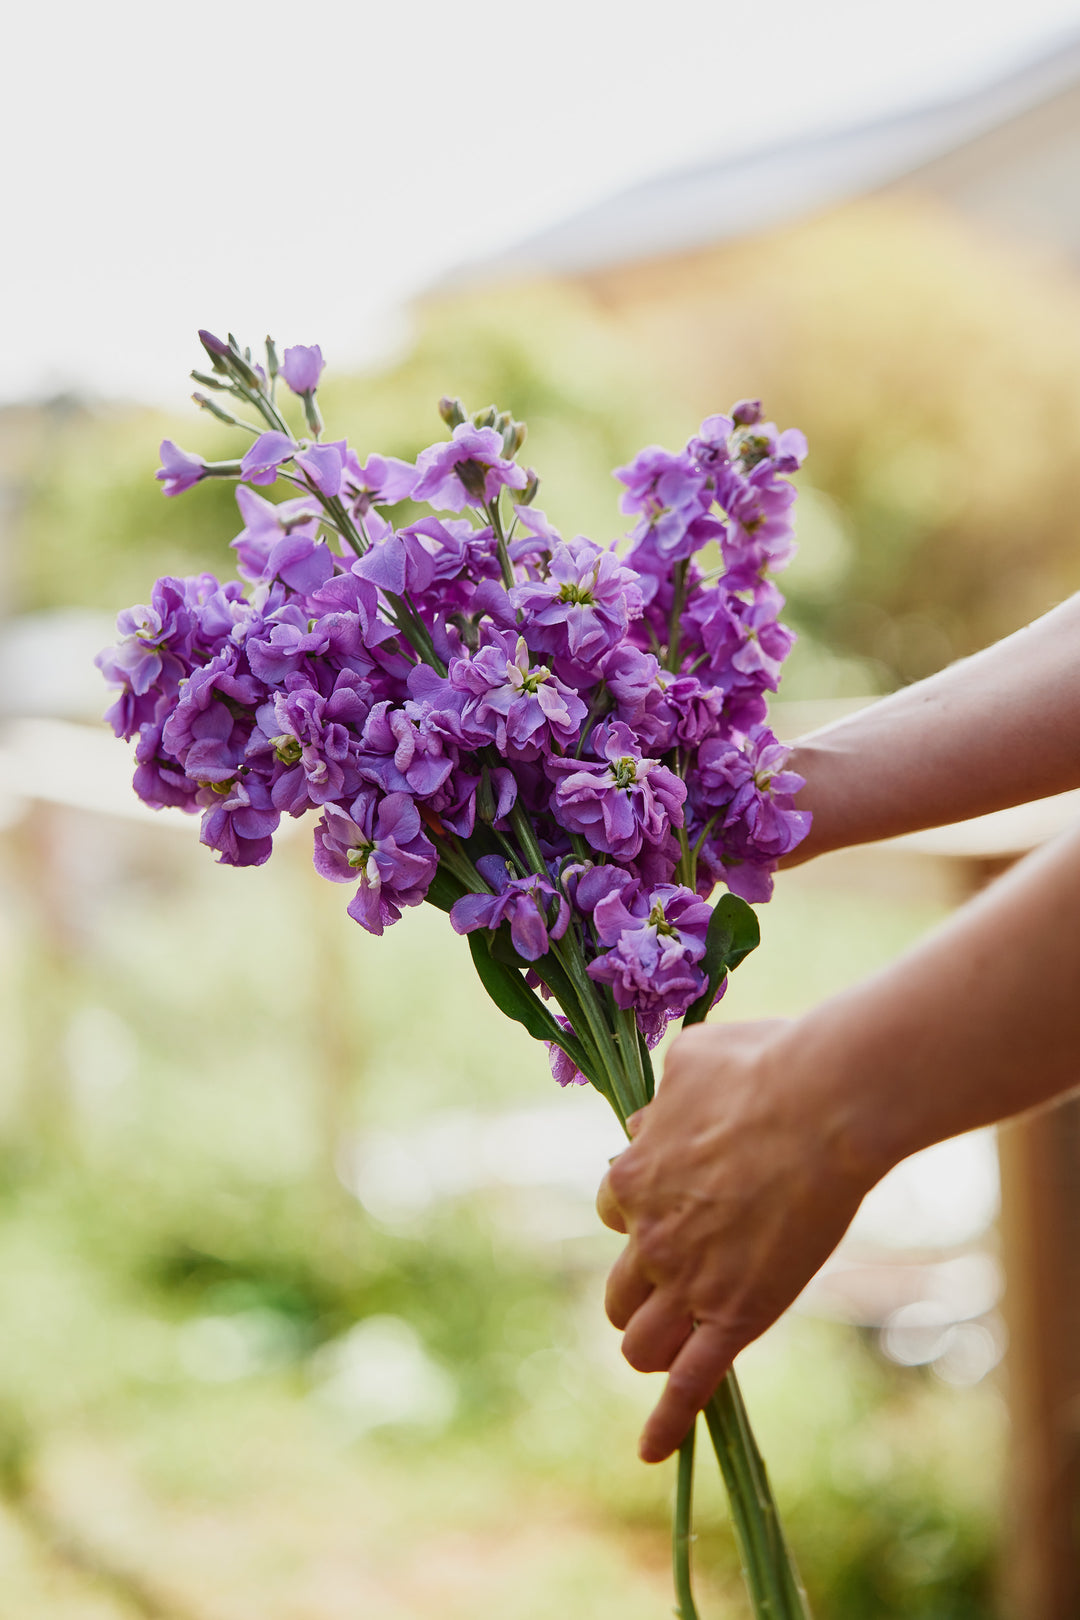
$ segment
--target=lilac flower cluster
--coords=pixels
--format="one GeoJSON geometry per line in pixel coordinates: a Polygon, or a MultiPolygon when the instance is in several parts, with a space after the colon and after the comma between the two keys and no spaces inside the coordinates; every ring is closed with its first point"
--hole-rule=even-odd
{"type": "MultiPolygon", "coordinates": [[[[750,902],[768,899],[776,862],[804,836],[810,818],[792,802],[801,784],[766,724],[766,704],[794,638],[778,619],[783,600],[771,578],[793,552],[791,474],[805,455],[803,435],[765,423],[757,401],[709,418],[680,452],[649,447],[616,473],[633,526],[628,548],[563,537],[532,504],[538,480],[515,460],[525,429],[494,409],[469,418],[457,400],[439,406],[452,434],[407,463],[324,438],[316,395],[324,361],[319,347],[268,348],[265,366],[236,344],[201,334],[213,370],[198,381],[259,411],[252,442],[238,462],[211,463],[164,442],[159,480],[173,496],[210,477],[235,477],[242,528],[233,542],[240,582],[205,575],[158,580],[149,602],[119,615],[119,642],[98,657],[102,673],[121,690],[109,716],[118,735],[136,741],[135,789],[147,804],[202,812],[202,839],[227,866],[264,863],[281,817],[316,813],[314,865],[329,880],[355,885],[348,913],[376,935],[436,890],[457,932],[505,939],[504,955],[559,1000],[582,1039],[583,995],[592,995],[613,1029],[625,1013],[650,1044],[705,991],[709,896],[718,881],[750,902]],[[299,403],[286,413],[276,398],[279,379],[299,403]],[[388,513],[408,499],[414,506],[396,523],[388,513]],[[285,487],[284,500],[255,491],[285,487]]],[[[555,1051],[557,1078],[583,1078],[564,1051],[555,1051]]],[[[231,409],[201,393],[197,402],[232,423],[231,409]]]]}

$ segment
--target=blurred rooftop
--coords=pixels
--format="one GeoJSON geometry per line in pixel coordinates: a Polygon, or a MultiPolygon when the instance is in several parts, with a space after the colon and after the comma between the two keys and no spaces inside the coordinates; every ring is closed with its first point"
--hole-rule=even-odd
{"type": "Polygon", "coordinates": [[[936,195],[1002,233],[1045,244],[1080,263],[1080,30],[1071,30],[1049,49],[1015,70],[971,91],[891,116],[668,172],[626,189],[531,236],[502,253],[464,265],[448,279],[451,285],[518,275],[580,274],[633,260],[682,253],[778,227],[865,194],[905,184],[936,195]]]}

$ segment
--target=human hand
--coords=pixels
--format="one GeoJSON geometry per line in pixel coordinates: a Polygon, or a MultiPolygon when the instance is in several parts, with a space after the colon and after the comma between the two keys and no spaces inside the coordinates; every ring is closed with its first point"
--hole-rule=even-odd
{"type": "Polygon", "coordinates": [[[598,1210],[605,1224],[630,1236],[612,1270],[605,1299],[609,1319],[624,1332],[623,1354],[638,1371],[668,1371],[667,1385],[643,1432],[639,1451],[644,1461],[659,1462],[676,1449],[737,1355],[787,1308],[838,1243],[876,1174],[855,1164],[845,1146],[841,1111],[830,1106],[826,1090],[798,1068],[798,1025],[772,1021],[729,1025],[700,1025],[683,1032],[669,1050],[658,1097],[630,1120],[632,1143],[613,1163],[598,1194],[598,1210]]]}

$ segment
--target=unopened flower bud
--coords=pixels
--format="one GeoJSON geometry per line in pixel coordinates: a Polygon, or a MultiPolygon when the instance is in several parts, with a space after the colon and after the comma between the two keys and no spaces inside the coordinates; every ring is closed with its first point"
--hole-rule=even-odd
{"type": "Polygon", "coordinates": [[[302,746],[298,738],[287,733],[268,739],[276,757],[281,763],[287,766],[292,766],[299,762],[302,754],[302,746]]]}
{"type": "Polygon", "coordinates": [[[211,361],[214,371],[237,378],[250,388],[259,389],[260,385],[259,379],[248,360],[241,352],[235,337],[230,332],[227,344],[206,329],[200,329],[199,338],[211,361]]]}
{"type": "Polygon", "coordinates": [[[265,346],[267,358],[267,370],[271,379],[276,378],[279,370],[279,359],[274,341],[268,334],[265,340],[265,346]]]}
{"type": "Polygon", "coordinates": [[[451,430],[467,420],[467,415],[461,399],[443,396],[438,403],[438,411],[441,418],[451,430]]]}
{"type": "Polygon", "coordinates": [[[532,504],[536,497],[540,486],[540,479],[535,470],[530,468],[527,472],[527,484],[518,498],[518,504],[527,506],[532,504]]]}
{"type": "Polygon", "coordinates": [[[218,390],[230,390],[230,384],[221,380],[220,376],[215,376],[193,369],[189,374],[192,379],[203,386],[218,390]]]}
{"type": "Polygon", "coordinates": [[[250,349],[241,350],[239,342],[232,332],[228,333],[229,355],[227,363],[236,376],[249,387],[259,390],[261,381],[251,363],[251,354],[250,349]]]}
{"type": "Polygon", "coordinates": [[[229,357],[230,351],[228,345],[206,329],[199,329],[198,334],[199,340],[211,359],[215,370],[224,372],[227,368],[224,363],[229,357]]]}
{"type": "Polygon", "coordinates": [[[763,413],[762,401],[758,400],[742,400],[733,407],[731,415],[734,422],[737,426],[751,426],[761,421],[763,413]]]}
{"type": "Polygon", "coordinates": [[[511,460],[524,444],[527,430],[524,423],[516,422],[507,414],[508,418],[505,426],[500,429],[503,439],[504,455],[511,460]]]}
{"type": "Polygon", "coordinates": [[[205,410],[227,425],[239,427],[243,425],[234,416],[205,395],[197,391],[191,397],[194,403],[201,409],[205,410]]]}
{"type": "Polygon", "coordinates": [[[472,420],[475,427],[480,428],[495,426],[497,414],[496,406],[492,405],[484,409],[473,413],[472,420]]]}

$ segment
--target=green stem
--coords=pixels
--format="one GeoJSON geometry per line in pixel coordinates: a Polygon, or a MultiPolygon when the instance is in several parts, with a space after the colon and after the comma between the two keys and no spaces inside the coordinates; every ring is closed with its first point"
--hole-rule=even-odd
{"type": "Polygon", "coordinates": [[[692,1589],[691,1572],[692,1518],[692,1498],[696,1424],[696,1420],[679,1450],[675,1512],[673,1522],[673,1575],[678,1607],[677,1612],[678,1620],[699,1620],[692,1589]]]}
{"type": "Polygon", "coordinates": [[[744,1574],[757,1620],[810,1620],[809,1605],[786,1543],[765,1468],[753,1436],[734,1372],[729,1372],[705,1409],[706,1422],[726,1486],[744,1574]]]}
{"type": "Polygon", "coordinates": [[[494,500],[488,505],[487,510],[496,539],[498,556],[504,584],[508,590],[516,583],[508,551],[507,541],[503,527],[499,507],[499,495],[497,494],[494,500]]]}
{"type": "Polygon", "coordinates": [[[677,670],[681,635],[680,623],[682,610],[685,604],[688,563],[683,561],[676,564],[674,575],[674,590],[672,608],[669,623],[669,638],[667,660],[667,668],[673,672],[677,670]]]}
{"type": "Polygon", "coordinates": [[[644,1070],[635,1014],[632,1009],[625,1010],[616,1008],[615,1013],[616,1037],[627,1081],[628,1094],[632,1100],[631,1113],[645,1106],[652,1098],[644,1070]]]}

